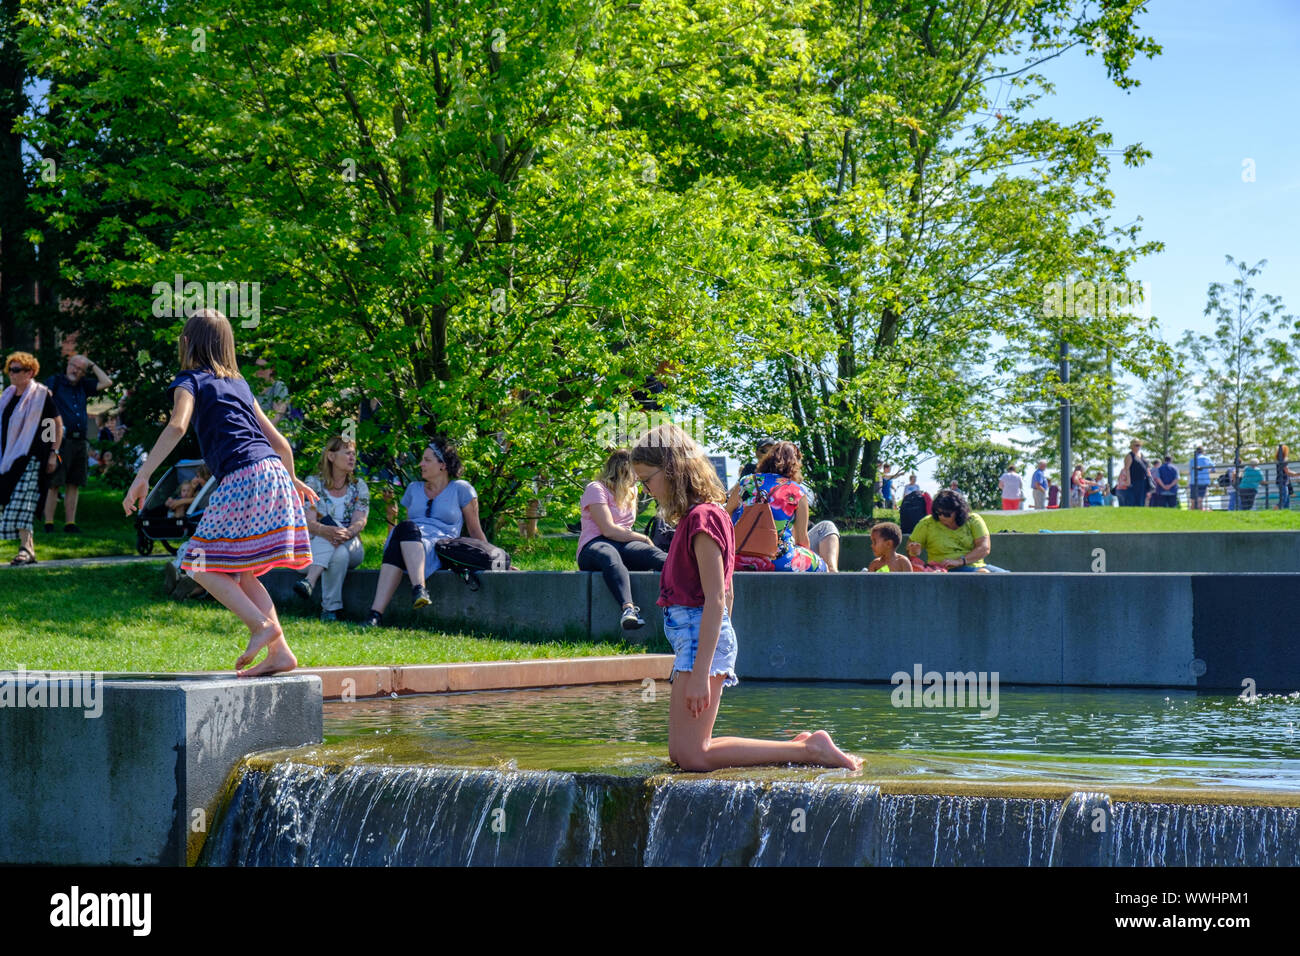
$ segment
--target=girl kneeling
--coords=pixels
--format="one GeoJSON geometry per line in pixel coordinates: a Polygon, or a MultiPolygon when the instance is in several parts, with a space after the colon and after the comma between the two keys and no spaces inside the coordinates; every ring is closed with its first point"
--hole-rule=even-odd
{"type": "Polygon", "coordinates": [[[678,522],[661,578],[659,604],[664,610],[665,633],[675,652],[674,675],[685,674],[684,680],[673,680],[670,710],[669,758],[685,771],[709,771],[725,767],[793,763],[860,769],[861,760],[838,749],[827,732],[802,733],[786,742],[711,736],[724,686],[736,686],[737,640],[730,621],[731,581],[734,564],[734,542],[731,518],[721,506],[726,494],[703,450],[683,430],[669,423],[650,430],[632,451],[632,463],[639,480],[656,499],[666,520],[678,522]]]}

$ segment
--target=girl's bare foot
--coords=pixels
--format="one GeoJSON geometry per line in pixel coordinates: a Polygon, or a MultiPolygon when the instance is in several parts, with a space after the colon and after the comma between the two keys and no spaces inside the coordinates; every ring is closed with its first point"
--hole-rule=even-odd
{"type": "Polygon", "coordinates": [[[282,640],[270,648],[265,659],[253,667],[237,672],[237,676],[242,678],[287,672],[297,667],[297,659],[282,640]]]}
{"type": "Polygon", "coordinates": [[[806,744],[809,754],[815,759],[808,762],[830,767],[841,767],[857,771],[861,768],[862,762],[860,758],[843,752],[835,744],[827,732],[820,730],[806,737],[806,744]]]}
{"type": "Polygon", "coordinates": [[[801,732],[791,739],[794,742],[801,742],[808,739],[812,734],[808,732],[801,732]]]}
{"type": "Polygon", "coordinates": [[[280,627],[275,618],[271,616],[262,628],[251,633],[246,649],[236,661],[235,668],[238,672],[251,663],[262,649],[273,643],[282,639],[283,635],[280,627]]]}

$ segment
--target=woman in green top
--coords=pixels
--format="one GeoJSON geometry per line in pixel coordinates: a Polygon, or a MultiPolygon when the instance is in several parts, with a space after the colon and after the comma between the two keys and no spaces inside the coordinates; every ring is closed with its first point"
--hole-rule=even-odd
{"type": "Polygon", "coordinates": [[[939,492],[933,502],[931,514],[917,523],[909,538],[908,552],[911,557],[919,557],[923,548],[926,552],[930,563],[939,565],[953,572],[1006,572],[1001,568],[986,564],[984,560],[991,551],[989,531],[982,517],[971,512],[969,504],[960,492],[945,489],[939,492]]]}

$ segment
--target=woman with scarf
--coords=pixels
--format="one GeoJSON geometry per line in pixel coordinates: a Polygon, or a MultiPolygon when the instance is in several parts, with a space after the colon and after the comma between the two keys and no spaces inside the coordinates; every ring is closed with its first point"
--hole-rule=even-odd
{"type": "Polygon", "coordinates": [[[27,352],[13,352],[4,363],[11,383],[0,396],[0,538],[7,540],[17,538],[21,547],[11,565],[36,564],[32,528],[34,514],[46,491],[49,477],[57,468],[59,461],[58,451],[63,437],[63,424],[50,391],[36,379],[40,366],[36,358],[27,352]]]}

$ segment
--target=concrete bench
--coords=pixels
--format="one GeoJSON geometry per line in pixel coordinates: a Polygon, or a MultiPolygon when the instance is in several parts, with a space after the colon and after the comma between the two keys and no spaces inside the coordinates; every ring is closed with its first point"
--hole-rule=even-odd
{"type": "MultiPolygon", "coordinates": [[[[1300,572],[1300,531],[1262,531],[1258,532],[1178,532],[1141,534],[1035,533],[992,533],[990,562],[1011,572],[1093,572],[1097,565],[1109,572],[1300,572]]],[[[861,570],[873,559],[868,535],[841,535],[840,569],[861,570]]],[[[1088,508],[1076,511],[1079,528],[1086,529],[1089,518],[1088,508]]]]}

